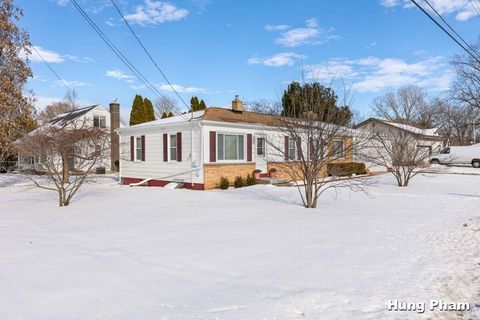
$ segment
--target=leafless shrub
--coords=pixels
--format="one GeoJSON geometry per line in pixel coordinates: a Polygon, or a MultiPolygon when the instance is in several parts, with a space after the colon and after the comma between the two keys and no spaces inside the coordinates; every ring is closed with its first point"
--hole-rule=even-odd
{"type": "Polygon", "coordinates": [[[45,183],[45,179],[39,179],[31,174],[30,179],[36,187],[58,192],[59,206],[68,206],[72,198],[78,191],[88,176],[94,173],[97,166],[105,166],[105,160],[109,153],[109,133],[104,129],[95,127],[86,120],[76,120],[39,128],[23,138],[17,144],[18,154],[35,157],[41,160],[41,169],[49,179],[49,183],[45,183]]]}

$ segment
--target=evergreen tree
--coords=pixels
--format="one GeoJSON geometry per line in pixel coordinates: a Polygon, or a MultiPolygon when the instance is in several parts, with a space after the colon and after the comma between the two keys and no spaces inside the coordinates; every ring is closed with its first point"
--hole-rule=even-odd
{"type": "Polygon", "coordinates": [[[190,101],[191,105],[191,111],[198,111],[200,107],[200,103],[198,99],[198,97],[194,96],[193,96],[190,101]]]}
{"type": "Polygon", "coordinates": [[[207,109],[207,107],[203,99],[202,99],[199,104],[199,110],[203,110],[207,109]]]}
{"type": "Polygon", "coordinates": [[[174,115],[171,111],[168,115],[168,117],[174,117],[174,115]]]}
{"type": "Polygon", "coordinates": [[[136,95],[133,101],[130,117],[130,126],[138,124],[145,122],[146,117],[145,116],[145,107],[143,98],[139,95],[136,95]]]}
{"type": "Polygon", "coordinates": [[[144,118],[144,122],[152,121],[155,120],[155,114],[152,102],[147,98],[145,98],[144,101],[145,114],[144,118]]]}
{"type": "Polygon", "coordinates": [[[168,117],[167,113],[165,112],[163,112],[161,118],[162,119],[164,119],[168,117]]]}
{"type": "Polygon", "coordinates": [[[330,122],[342,125],[346,125],[351,121],[352,113],[348,106],[338,106],[337,103],[338,97],[332,88],[323,86],[317,82],[313,83],[307,83],[302,85],[297,82],[292,82],[284,92],[282,99],[283,115],[291,117],[303,117],[305,112],[314,112],[318,118],[319,121],[330,122]]]}

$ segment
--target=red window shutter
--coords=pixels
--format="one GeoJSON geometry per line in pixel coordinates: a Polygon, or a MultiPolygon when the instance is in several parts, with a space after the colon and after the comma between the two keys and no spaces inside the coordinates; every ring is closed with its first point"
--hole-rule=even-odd
{"type": "Polygon", "coordinates": [[[210,153],[209,157],[210,162],[216,162],[216,132],[214,131],[210,131],[209,136],[210,153]]]}
{"type": "Polygon", "coordinates": [[[285,161],[288,161],[289,159],[289,137],[287,136],[284,137],[285,141],[285,161]]]}
{"type": "Polygon", "coordinates": [[[180,162],[182,161],[182,134],[181,132],[177,132],[176,136],[177,138],[177,161],[180,162]]]}
{"type": "Polygon", "coordinates": [[[250,162],[252,161],[252,134],[247,134],[247,161],[250,162]]]}
{"type": "Polygon", "coordinates": [[[313,138],[310,137],[309,140],[308,147],[309,155],[309,159],[311,160],[315,158],[314,151],[313,138]]]}
{"type": "Polygon", "coordinates": [[[141,138],[141,161],[145,161],[145,135],[142,135],[141,138]]]}
{"type": "Polygon", "coordinates": [[[163,160],[164,162],[168,162],[168,136],[167,134],[163,134],[163,160]]]}
{"type": "Polygon", "coordinates": [[[133,161],[134,161],[134,151],[135,153],[134,144],[134,136],[130,136],[130,160],[133,161]]]}
{"type": "Polygon", "coordinates": [[[302,153],[301,138],[299,137],[297,141],[297,160],[301,160],[302,158],[302,153]]]}

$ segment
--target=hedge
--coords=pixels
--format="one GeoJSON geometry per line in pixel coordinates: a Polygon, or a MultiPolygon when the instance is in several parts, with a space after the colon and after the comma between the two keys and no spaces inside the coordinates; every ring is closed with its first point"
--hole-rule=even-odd
{"type": "Polygon", "coordinates": [[[328,163],[327,166],[327,171],[329,176],[350,176],[353,174],[359,175],[364,174],[366,174],[366,168],[364,163],[354,162],[347,162],[345,163],[328,163]]]}

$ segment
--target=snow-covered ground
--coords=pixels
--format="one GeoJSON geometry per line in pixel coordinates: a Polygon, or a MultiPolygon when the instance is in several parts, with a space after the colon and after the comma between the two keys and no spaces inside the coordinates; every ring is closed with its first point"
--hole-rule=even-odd
{"type": "MultiPolygon", "coordinates": [[[[417,176],[409,188],[397,188],[391,175],[376,176],[377,184],[368,188],[371,193],[327,192],[315,210],[302,208],[295,188],[260,185],[241,189],[217,190],[207,192],[143,187],[131,188],[117,185],[112,177],[98,178],[84,187],[82,192],[69,207],[58,209],[55,192],[26,188],[27,183],[18,175],[0,175],[0,319],[64,320],[69,319],[326,319],[412,319],[433,316],[429,310],[424,313],[387,311],[389,300],[429,303],[430,299],[476,303],[480,300],[480,222],[478,218],[480,207],[479,177],[466,175],[432,174],[417,176]]],[[[450,312],[434,314],[440,317],[447,316],[457,319],[461,315],[450,312]]],[[[478,311],[466,314],[471,320],[480,318],[478,311]]]]}
{"type": "Polygon", "coordinates": [[[480,168],[474,168],[470,165],[448,165],[450,166],[442,165],[430,165],[430,166],[427,170],[427,172],[444,174],[457,174],[476,175],[480,175],[480,168]]]}

